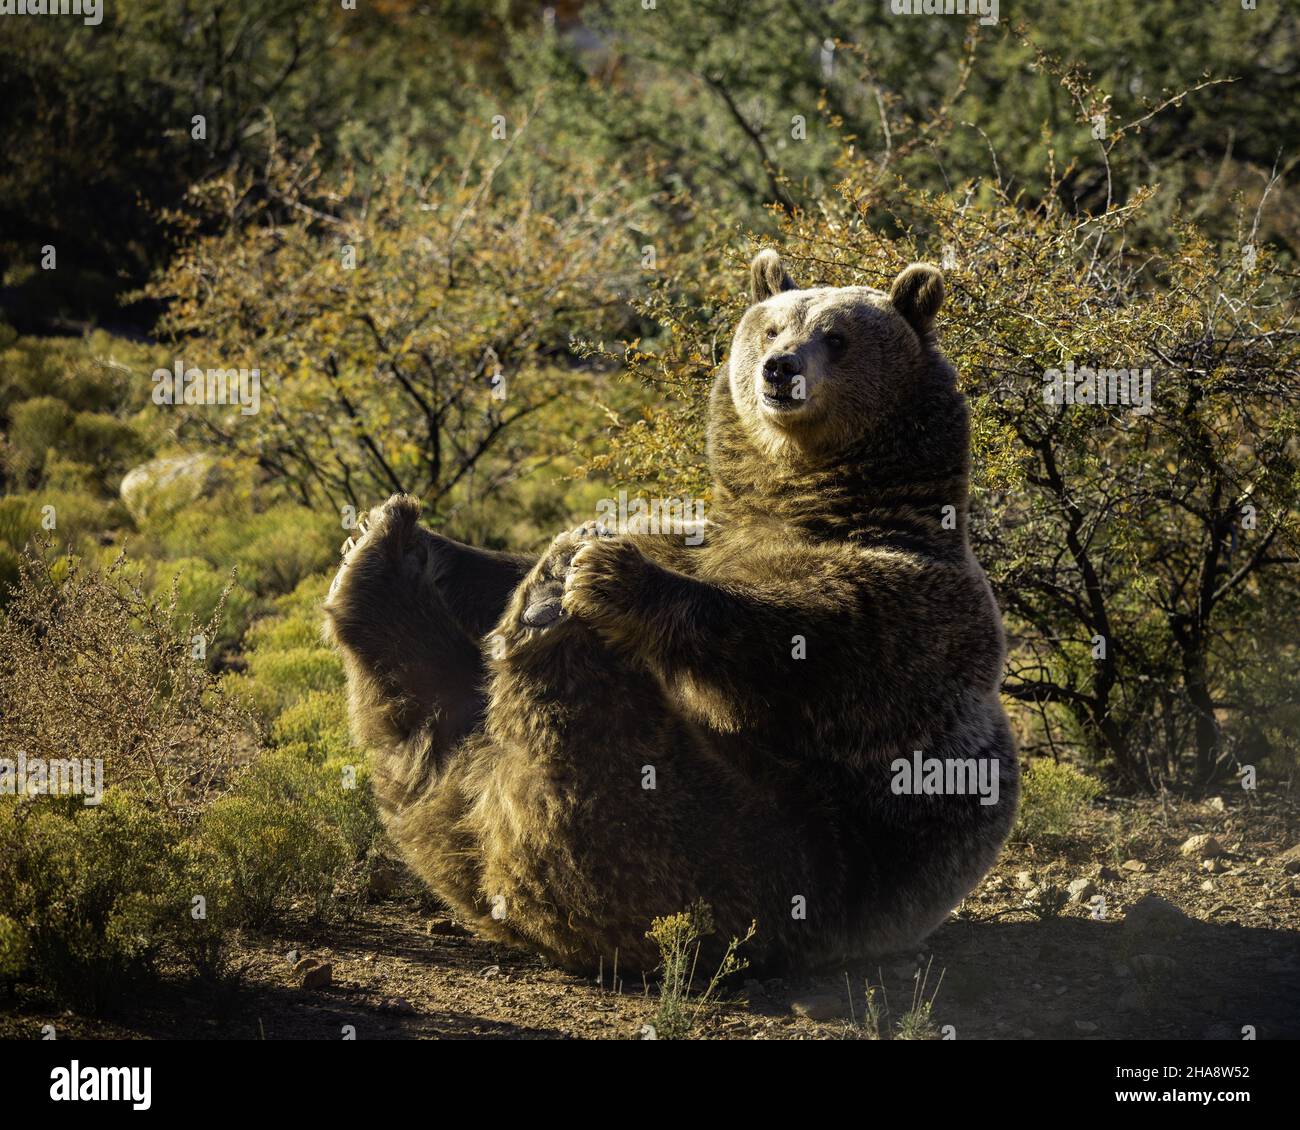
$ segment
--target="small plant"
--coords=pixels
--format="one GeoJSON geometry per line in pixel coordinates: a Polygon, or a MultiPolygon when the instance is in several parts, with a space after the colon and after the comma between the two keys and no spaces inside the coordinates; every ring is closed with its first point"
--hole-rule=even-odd
{"type": "Polygon", "coordinates": [[[692,997],[691,992],[703,940],[714,933],[712,911],[708,904],[701,900],[684,912],[654,919],[646,936],[654,942],[660,953],[660,1002],[653,1021],[657,1038],[680,1039],[689,1037],[704,1010],[713,1000],[722,981],[748,967],[748,961],[738,956],[738,950],[756,934],[756,922],[752,922],[743,938],[731,938],[717,968],[702,992],[692,997]]]}
{"type": "Polygon", "coordinates": [[[1029,762],[1022,779],[1021,809],[1013,837],[1033,844],[1047,837],[1063,837],[1069,835],[1077,825],[1085,809],[1095,801],[1102,791],[1101,784],[1067,764],[1042,759],[1029,762]]]}
{"type": "MultiPolygon", "coordinates": [[[[928,991],[928,982],[933,962],[932,957],[923,969],[918,965],[913,977],[913,993],[909,1009],[891,1025],[887,992],[882,984],[873,986],[869,980],[865,984],[865,1008],[863,1018],[860,1024],[854,1014],[845,1033],[846,1037],[873,1040],[933,1040],[938,1038],[939,1030],[933,1018],[933,1006],[943,979],[942,970],[933,991],[928,991]]],[[[852,995],[850,990],[850,1004],[852,1007],[852,995]]]]}
{"type": "Polygon", "coordinates": [[[1059,885],[1051,882],[1045,882],[1028,892],[1025,901],[1025,907],[1040,919],[1045,920],[1058,917],[1068,902],[1068,891],[1059,885]]]}

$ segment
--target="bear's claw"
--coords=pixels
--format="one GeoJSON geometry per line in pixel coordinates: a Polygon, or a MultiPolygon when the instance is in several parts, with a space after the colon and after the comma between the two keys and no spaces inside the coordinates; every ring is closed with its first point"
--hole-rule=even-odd
{"type": "Polygon", "coordinates": [[[561,604],[575,554],[588,538],[613,536],[599,523],[590,522],[557,536],[540,562],[527,594],[527,603],[520,619],[523,626],[538,630],[551,627],[567,615],[561,604]]]}

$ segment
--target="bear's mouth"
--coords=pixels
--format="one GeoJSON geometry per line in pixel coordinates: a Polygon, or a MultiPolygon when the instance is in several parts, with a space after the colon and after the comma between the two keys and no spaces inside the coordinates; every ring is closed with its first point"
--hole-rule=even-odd
{"type": "Polygon", "coordinates": [[[806,398],[796,398],[790,388],[780,388],[774,389],[768,386],[761,391],[760,399],[765,406],[774,410],[781,412],[791,411],[802,407],[806,402],[806,398]]]}

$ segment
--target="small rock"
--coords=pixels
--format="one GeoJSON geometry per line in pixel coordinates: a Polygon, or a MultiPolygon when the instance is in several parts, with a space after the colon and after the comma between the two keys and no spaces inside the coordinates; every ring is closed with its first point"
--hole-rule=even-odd
{"type": "Polygon", "coordinates": [[[1224,853],[1223,847],[1213,835],[1208,833],[1202,833],[1191,836],[1183,843],[1179,850],[1184,857],[1203,860],[1218,857],[1224,853]]]}
{"type": "Polygon", "coordinates": [[[1223,798],[1218,795],[1209,799],[1206,806],[1212,811],[1218,813],[1223,813],[1227,810],[1223,798]]]}
{"type": "Polygon", "coordinates": [[[291,949],[285,956],[290,965],[296,965],[300,957],[299,951],[296,949],[291,949]]]}
{"type": "Polygon", "coordinates": [[[1135,859],[1129,859],[1120,866],[1122,870],[1130,874],[1139,874],[1144,872],[1148,869],[1146,863],[1135,859]]]}
{"type": "Polygon", "coordinates": [[[1279,856],[1277,861],[1285,872],[1289,874],[1300,874],[1300,843],[1293,847],[1279,856]]]}
{"type": "Polygon", "coordinates": [[[480,971],[480,977],[483,979],[492,979],[500,976],[501,971],[499,965],[490,965],[480,971]]]}
{"type": "Polygon", "coordinates": [[[1083,1020],[1074,1020],[1074,1026],[1079,1032],[1088,1033],[1096,1032],[1098,1027],[1094,1022],[1083,1020]]]}
{"type": "Polygon", "coordinates": [[[444,917],[436,917],[427,922],[426,933],[430,935],[444,935],[448,936],[460,934],[464,932],[452,919],[444,917]]]}
{"type": "Polygon", "coordinates": [[[1027,870],[1023,870],[1016,873],[1015,880],[1017,886],[1021,889],[1028,890],[1034,886],[1031,872],[1027,870]]]}
{"type": "Polygon", "coordinates": [[[1094,882],[1088,878],[1080,878],[1069,883],[1067,887],[1069,899],[1072,903],[1082,903],[1087,901],[1097,894],[1098,890],[1094,882]]]}
{"type": "Polygon", "coordinates": [[[839,997],[832,995],[818,995],[794,999],[789,1007],[794,1014],[814,1021],[828,1021],[846,1016],[847,1010],[839,997]]]}
{"type": "Polygon", "coordinates": [[[401,997],[389,997],[382,1000],[378,1006],[381,1011],[399,1015],[411,1015],[416,1014],[417,1010],[409,1001],[401,997]]]}
{"type": "Polygon", "coordinates": [[[1221,858],[1215,857],[1202,860],[1201,869],[1211,875],[1224,873],[1229,870],[1228,865],[1223,862],[1221,858]]]}
{"type": "Polygon", "coordinates": [[[1129,989],[1120,995],[1117,1001],[1117,1007],[1122,1011],[1131,1012],[1143,1009],[1143,999],[1140,991],[1133,989],[1129,989]]]}
{"type": "Polygon", "coordinates": [[[1208,893],[1212,893],[1217,890],[1217,886],[1212,879],[1206,879],[1200,886],[1201,890],[1208,893]]]}
{"type": "Polygon", "coordinates": [[[328,963],[314,965],[303,973],[301,983],[302,988],[308,990],[314,990],[328,987],[332,982],[332,965],[328,963]]]}
{"type": "Polygon", "coordinates": [[[1165,933],[1177,931],[1185,928],[1189,921],[1182,911],[1160,896],[1148,892],[1127,910],[1123,922],[1125,930],[1146,933],[1165,933]]]}

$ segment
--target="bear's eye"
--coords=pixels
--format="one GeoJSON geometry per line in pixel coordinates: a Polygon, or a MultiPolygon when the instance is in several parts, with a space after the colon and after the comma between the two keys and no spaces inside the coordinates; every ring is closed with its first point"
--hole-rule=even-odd
{"type": "Polygon", "coordinates": [[[778,335],[778,330],[775,326],[770,326],[765,330],[765,335],[768,340],[774,340],[778,335]]]}
{"type": "Polygon", "coordinates": [[[844,348],[845,344],[845,338],[843,334],[837,333],[831,333],[826,335],[825,340],[828,348],[833,352],[838,352],[844,348]]]}

